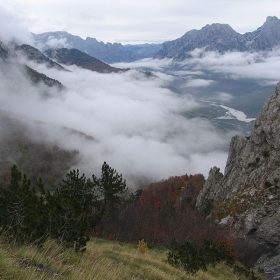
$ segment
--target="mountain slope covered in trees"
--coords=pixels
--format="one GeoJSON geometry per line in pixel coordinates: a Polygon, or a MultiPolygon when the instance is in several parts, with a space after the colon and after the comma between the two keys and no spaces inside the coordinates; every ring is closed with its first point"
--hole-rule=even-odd
{"type": "Polygon", "coordinates": [[[126,70],[124,69],[116,68],[109,65],[85,53],[80,51],[77,49],[72,49],[63,48],[59,49],[49,49],[45,51],[46,55],[59,63],[67,65],[75,65],[89,70],[94,71],[101,73],[113,73],[122,72],[126,70]]]}

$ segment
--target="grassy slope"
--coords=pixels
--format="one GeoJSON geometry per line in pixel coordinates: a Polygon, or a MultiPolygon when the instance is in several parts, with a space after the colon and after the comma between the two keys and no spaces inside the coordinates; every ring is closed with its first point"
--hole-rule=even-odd
{"type": "Polygon", "coordinates": [[[174,268],[166,262],[166,251],[153,249],[143,254],[138,252],[135,245],[122,244],[115,242],[111,242],[98,239],[94,239],[88,245],[87,251],[83,253],[76,253],[71,250],[63,250],[53,242],[47,242],[44,248],[40,249],[30,246],[14,247],[5,245],[0,242],[0,279],[11,280],[18,279],[22,280],[59,279],[76,279],[86,280],[90,279],[107,280],[123,280],[127,279],[134,280],[155,280],[159,279],[170,280],[185,279],[196,280],[212,280],[216,279],[227,280],[233,280],[244,279],[234,275],[228,267],[224,265],[219,265],[215,268],[208,269],[208,272],[200,272],[193,276],[187,274],[182,270],[174,268]]]}

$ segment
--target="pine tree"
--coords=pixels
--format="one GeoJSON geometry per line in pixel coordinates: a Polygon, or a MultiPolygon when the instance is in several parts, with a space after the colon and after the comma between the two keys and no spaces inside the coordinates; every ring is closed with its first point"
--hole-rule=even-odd
{"type": "Polygon", "coordinates": [[[112,216],[117,207],[121,204],[125,194],[127,193],[127,189],[125,180],[123,179],[121,174],[118,174],[116,170],[110,167],[105,161],[102,166],[101,178],[98,178],[94,175],[92,176],[94,184],[98,187],[101,192],[103,199],[103,205],[101,215],[102,215],[101,219],[104,215],[107,216],[112,216]]]}
{"type": "Polygon", "coordinates": [[[71,170],[66,176],[59,188],[58,187],[53,195],[48,194],[49,216],[49,229],[51,236],[56,238],[62,243],[74,247],[78,250],[85,246],[86,242],[89,238],[95,224],[95,220],[98,212],[99,206],[98,198],[96,194],[95,187],[91,180],[86,178],[84,174],[80,175],[79,170],[71,170]]]}
{"type": "Polygon", "coordinates": [[[40,197],[31,186],[30,180],[18,170],[16,166],[13,166],[11,170],[11,179],[9,187],[2,190],[0,195],[1,207],[0,216],[1,214],[1,229],[9,239],[20,243],[27,242],[33,242],[40,239],[45,231],[46,224],[44,220],[44,215],[42,215],[44,208],[44,204],[40,197]]]}

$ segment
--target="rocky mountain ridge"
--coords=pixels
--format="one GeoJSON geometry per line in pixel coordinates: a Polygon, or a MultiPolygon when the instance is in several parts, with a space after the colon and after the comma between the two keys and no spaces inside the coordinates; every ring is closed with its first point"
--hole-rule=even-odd
{"type": "Polygon", "coordinates": [[[38,64],[44,64],[49,68],[54,68],[58,70],[65,70],[66,72],[66,69],[59,64],[55,62],[46,56],[37,49],[35,47],[25,44],[17,46],[16,47],[16,51],[21,54],[23,55],[29,60],[33,61],[38,64]]]}
{"type": "Polygon", "coordinates": [[[206,213],[220,224],[229,226],[237,236],[255,240],[260,248],[264,248],[262,256],[256,264],[256,267],[267,275],[269,279],[280,279],[280,129],[280,83],[279,83],[274,94],[265,105],[260,115],[256,120],[254,128],[250,137],[245,138],[238,136],[233,137],[230,145],[228,161],[223,175],[218,168],[214,167],[211,171],[202,191],[198,197],[196,205],[199,210],[206,213]]]}
{"type": "Polygon", "coordinates": [[[175,40],[164,43],[161,48],[154,57],[159,59],[166,58],[172,58],[176,60],[183,60],[187,58],[190,52],[197,48],[203,48],[207,51],[217,51],[223,53],[233,51],[268,51],[280,45],[280,20],[276,17],[267,17],[265,23],[255,31],[242,34],[238,33],[227,24],[222,24],[216,23],[204,26],[201,30],[192,30],[186,33],[181,37],[175,40]]]}
{"type": "Polygon", "coordinates": [[[102,73],[116,73],[125,71],[129,69],[121,69],[113,67],[76,49],[64,49],[50,50],[46,51],[46,55],[36,48],[28,44],[18,45],[14,43],[7,45],[0,41],[0,67],[4,72],[10,70],[5,66],[12,64],[17,68],[21,70],[24,75],[35,85],[41,84],[47,87],[46,90],[46,96],[48,95],[47,88],[54,87],[60,91],[60,90],[64,89],[64,85],[59,81],[53,78],[47,76],[47,75],[36,70],[33,63],[38,64],[43,64],[48,68],[53,68],[60,71],[70,71],[58,63],[62,63],[68,65],[76,65],[79,67],[102,73]]]}
{"type": "Polygon", "coordinates": [[[122,69],[110,66],[110,65],[103,62],[77,49],[73,49],[62,48],[58,49],[49,49],[45,51],[46,55],[59,63],[67,65],[75,65],[82,68],[101,73],[116,73],[125,71],[128,69],[122,69]]]}
{"type": "Polygon", "coordinates": [[[121,62],[129,62],[145,58],[149,58],[153,57],[158,59],[167,58],[171,58],[179,61],[186,59],[191,51],[198,48],[203,48],[207,51],[217,51],[222,53],[230,51],[265,51],[270,50],[280,45],[280,20],[276,17],[269,16],[261,27],[254,31],[241,34],[235,31],[230,25],[217,23],[212,24],[208,24],[199,30],[191,30],[187,32],[181,37],[175,40],[169,41],[162,44],[149,44],[125,45],[118,43],[105,43],[94,38],[88,37],[84,39],[64,31],[49,32],[38,34],[33,34],[34,42],[39,48],[44,50],[52,48],[74,48],[86,53],[100,60],[108,63],[121,62]]]}
{"type": "Polygon", "coordinates": [[[51,68],[55,68],[59,70],[66,70],[61,66],[48,58],[35,48],[31,46],[27,45],[21,45],[21,46],[11,43],[7,45],[0,41],[0,71],[2,71],[4,75],[13,69],[12,65],[20,71],[14,71],[13,75],[17,75],[21,72],[35,85],[41,84],[47,87],[54,87],[60,91],[65,87],[58,80],[51,78],[44,74],[34,69],[28,65],[27,61],[22,61],[21,56],[25,57],[28,61],[32,61],[39,64],[44,63],[47,67],[51,68]]]}
{"type": "Polygon", "coordinates": [[[137,60],[153,56],[160,48],[162,44],[141,44],[133,45],[129,44],[125,45],[118,43],[105,43],[94,38],[88,37],[85,40],[78,36],[76,36],[64,31],[58,31],[54,32],[49,32],[38,34],[33,34],[34,41],[38,46],[44,50],[51,48],[74,48],[86,53],[98,59],[108,63],[121,62],[128,62],[137,60]]]}
{"type": "MultiPolygon", "coordinates": [[[[63,90],[64,89],[64,85],[63,87],[62,83],[55,79],[51,78],[44,74],[37,71],[30,67],[26,65],[24,65],[23,69],[28,78],[32,81],[33,84],[37,85],[41,83],[42,83],[48,87],[54,87],[59,90],[63,90]]],[[[48,95],[47,91],[46,94],[47,95],[48,95]]]]}
{"type": "Polygon", "coordinates": [[[266,22],[259,28],[256,31],[252,32],[245,33],[244,36],[246,43],[246,47],[250,50],[255,50],[262,51],[273,48],[274,47],[279,45],[280,41],[280,20],[276,17],[275,17],[269,16],[271,17],[267,17],[266,22]]]}

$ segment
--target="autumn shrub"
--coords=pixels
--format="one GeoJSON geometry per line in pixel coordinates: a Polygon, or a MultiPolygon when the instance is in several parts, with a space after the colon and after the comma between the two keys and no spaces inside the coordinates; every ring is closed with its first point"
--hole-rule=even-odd
{"type": "Polygon", "coordinates": [[[148,250],[148,245],[145,241],[144,239],[140,240],[139,239],[137,247],[137,251],[143,254],[147,252],[148,250]]]}
{"type": "MultiPolygon", "coordinates": [[[[151,184],[135,194],[135,199],[120,209],[117,218],[111,223],[111,227],[117,239],[124,241],[136,242],[143,238],[151,245],[164,245],[168,246],[173,239],[181,241],[188,239],[198,239],[203,242],[204,239],[208,239],[214,238],[217,234],[214,226],[210,225],[201,214],[195,210],[195,202],[198,194],[202,188],[204,183],[204,179],[202,175],[189,176],[185,175],[170,178],[166,180],[151,184]],[[207,238],[207,236],[212,236],[211,238],[207,238]]],[[[109,234],[108,231],[104,231],[100,234],[105,237],[109,234]]]]}

